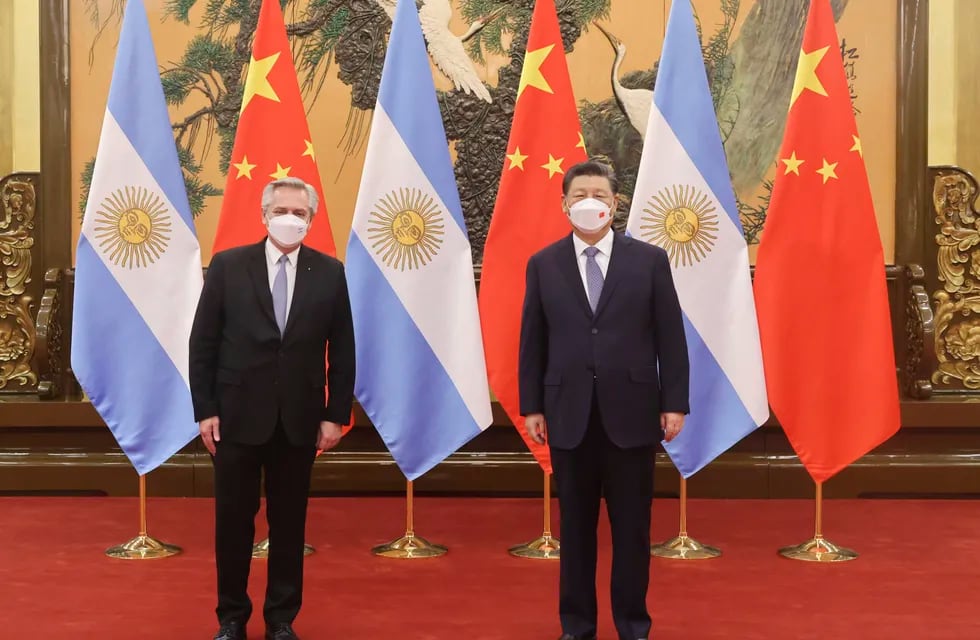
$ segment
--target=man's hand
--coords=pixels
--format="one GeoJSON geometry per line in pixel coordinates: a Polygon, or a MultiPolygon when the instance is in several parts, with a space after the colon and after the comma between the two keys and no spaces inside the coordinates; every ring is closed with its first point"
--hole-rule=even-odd
{"type": "Polygon", "coordinates": [[[547,430],[545,418],[543,414],[530,414],[525,417],[525,427],[529,435],[534,442],[542,445],[546,443],[547,434],[547,430]]]}
{"type": "Polygon", "coordinates": [[[202,440],[206,448],[212,456],[216,454],[216,442],[220,442],[219,417],[217,416],[204,419],[199,423],[199,427],[202,440]]]}
{"type": "Polygon", "coordinates": [[[342,434],[342,426],[336,423],[327,421],[320,422],[320,428],[317,443],[317,450],[326,451],[335,447],[340,441],[342,434]]]}
{"type": "Polygon", "coordinates": [[[661,413],[660,419],[661,427],[664,433],[664,440],[669,443],[672,440],[680,433],[683,428],[685,416],[683,413],[675,412],[668,412],[666,413],[661,413]]]}

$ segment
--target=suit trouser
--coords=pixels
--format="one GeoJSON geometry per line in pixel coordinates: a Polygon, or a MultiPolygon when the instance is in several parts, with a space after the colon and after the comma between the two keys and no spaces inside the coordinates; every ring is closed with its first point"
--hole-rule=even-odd
{"type": "Polygon", "coordinates": [[[218,590],[217,616],[221,625],[235,620],[244,624],[252,613],[252,603],[246,593],[255,534],[255,519],[260,503],[260,479],[264,468],[269,534],[268,580],[263,615],[267,623],[292,622],[301,608],[306,513],[312,466],[316,451],[314,446],[297,447],[291,444],[278,424],[272,439],[262,445],[247,445],[224,440],[216,444],[216,453],[213,459],[215,475],[215,548],[218,590]]]}
{"type": "Polygon", "coordinates": [[[652,623],[645,604],[649,580],[651,504],[653,489],[654,447],[619,448],[609,440],[602,423],[597,401],[594,397],[588,427],[582,442],[571,450],[551,448],[551,458],[559,496],[561,537],[559,613],[563,633],[587,637],[596,633],[597,623],[596,587],[597,529],[600,500],[604,496],[611,527],[613,552],[611,582],[611,602],[614,621],[620,640],[634,640],[648,637],[652,623]]]}

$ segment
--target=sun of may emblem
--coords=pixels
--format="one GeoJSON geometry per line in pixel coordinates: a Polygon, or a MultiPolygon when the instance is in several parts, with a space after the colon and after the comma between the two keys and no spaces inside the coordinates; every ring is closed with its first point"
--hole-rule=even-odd
{"type": "Polygon", "coordinates": [[[403,188],[386,194],[378,201],[370,216],[368,235],[374,251],[387,266],[405,271],[420,268],[428,263],[436,255],[443,241],[444,229],[443,219],[434,198],[417,189],[403,188]]]}
{"type": "Polygon", "coordinates": [[[170,239],[171,223],[167,208],[159,195],[143,187],[128,186],[110,193],[102,202],[97,214],[95,233],[100,245],[111,262],[127,268],[144,267],[156,261],[164,252],[170,239]]]}
{"type": "Polygon", "coordinates": [[[643,239],[659,246],[666,250],[674,266],[687,266],[699,261],[709,253],[717,238],[718,218],[714,213],[715,207],[708,195],[689,185],[674,185],[662,189],[648,201],[641,223],[641,235],[643,239]]]}

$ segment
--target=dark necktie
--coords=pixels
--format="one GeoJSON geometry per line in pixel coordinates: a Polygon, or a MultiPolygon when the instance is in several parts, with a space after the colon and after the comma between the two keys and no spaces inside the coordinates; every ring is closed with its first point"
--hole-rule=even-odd
{"type": "Polygon", "coordinates": [[[286,321],[287,297],[287,278],[286,269],[287,257],[284,253],[278,261],[279,268],[274,281],[272,289],[272,293],[275,317],[281,334],[284,332],[286,321]]]}
{"type": "Polygon", "coordinates": [[[604,281],[604,277],[596,259],[599,249],[593,246],[589,246],[584,251],[586,258],[585,272],[588,296],[591,309],[595,313],[600,297],[604,281]]]}

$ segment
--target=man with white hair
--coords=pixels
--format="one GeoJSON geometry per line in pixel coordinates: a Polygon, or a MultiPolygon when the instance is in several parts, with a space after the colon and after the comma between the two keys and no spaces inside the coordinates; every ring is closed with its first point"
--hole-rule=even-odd
{"type": "Polygon", "coordinates": [[[262,194],[261,214],[269,235],[259,243],[226,250],[212,256],[190,336],[190,382],[195,414],[204,444],[212,456],[215,474],[215,544],[218,584],[217,616],[221,625],[215,640],[242,640],[252,609],[247,587],[255,529],[254,522],[260,503],[260,478],[264,469],[270,544],[264,614],[267,640],[289,640],[297,637],[291,626],[301,606],[306,510],[311,471],[317,449],[328,450],[336,445],[351,414],[355,369],[354,332],[343,263],[302,244],[317,209],[316,189],[294,177],[269,182],[262,194]],[[324,352],[330,355],[326,370],[324,352]]]}

